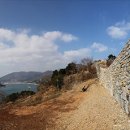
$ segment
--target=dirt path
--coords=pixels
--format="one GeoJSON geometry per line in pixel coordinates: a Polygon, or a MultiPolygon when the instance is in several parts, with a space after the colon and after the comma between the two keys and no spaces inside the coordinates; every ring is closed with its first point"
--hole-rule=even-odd
{"type": "MultiPolygon", "coordinates": [[[[106,89],[99,85],[98,82],[97,83],[92,85],[84,95],[84,97],[81,102],[81,103],[76,110],[66,114],[61,114],[61,117],[57,123],[57,130],[130,130],[130,124],[129,120],[126,115],[114,99],[110,95],[106,90],[106,89]]],[[[81,86],[83,86],[82,84],[81,86]]]]}
{"type": "Polygon", "coordinates": [[[128,118],[126,115],[114,99],[110,95],[107,91],[106,89],[99,85],[98,81],[92,80],[88,81],[81,84],[75,85],[74,89],[70,91],[66,92],[65,92],[60,96],[57,98],[35,106],[25,106],[21,107],[15,106],[7,107],[3,109],[0,110],[0,130],[54,130],[130,130],[130,123],[128,118]],[[87,84],[92,84],[89,88],[87,92],[81,92],[82,87],[87,84]]]}

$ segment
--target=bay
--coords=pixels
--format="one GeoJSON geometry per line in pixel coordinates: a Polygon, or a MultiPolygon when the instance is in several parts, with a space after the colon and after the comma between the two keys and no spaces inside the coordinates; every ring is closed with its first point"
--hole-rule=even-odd
{"type": "MultiPolygon", "coordinates": [[[[27,91],[32,91],[37,92],[37,85],[36,84],[24,83],[17,83],[13,84],[6,84],[6,86],[5,87],[1,87],[0,90],[0,95],[2,95],[5,97],[13,93],[24,91],[26,90],[27,91]]],[[[0,96],[1,97],[3,96],[0,96]]]]}

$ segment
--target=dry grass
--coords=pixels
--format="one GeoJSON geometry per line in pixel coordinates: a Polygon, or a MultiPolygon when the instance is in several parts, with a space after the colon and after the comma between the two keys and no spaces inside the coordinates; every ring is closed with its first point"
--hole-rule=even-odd
{"type": "MultiPolygon", "coordinates": [[[[1,108],[0,109],[0,130],[55,130],[108,130],[113,130],[112,128],[115,124],[125,126],[126,130],[129,130],[129,128],[127,129],[128,121],[126,116],[122,111],[120,107],[113,99],[109,94],[106,89],[99,85],[98,80],[94,79],[93,80],[89,80],[86,82],[81,83],[74,86],[72,90],[65,92],[63,92],[60,96],[56,97],[52,96],[49,100],[33,105],[29,106],[27,105],[23,105],[19,106],[18,104],[10,104],[5,107],[1,108]],[[90,86],[87,91],[88,92],[81,92],[83,86],[85,86],[86,85],[90,85],[90,86]]],[[[42,101],[40,97],[35,97],[36,102],[42,101]]]]}

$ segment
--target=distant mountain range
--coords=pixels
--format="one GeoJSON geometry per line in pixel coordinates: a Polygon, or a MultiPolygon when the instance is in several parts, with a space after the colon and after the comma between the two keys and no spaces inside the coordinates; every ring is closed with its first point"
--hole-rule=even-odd
{"type": "Polygon", "coordinates": [[[39,81],[41,79],[48,77],[48,76],[51,77],[52,73],[52,71],[40,72],[32,72],[34,71],[28,72],[23,72],[25,71],[21,72],[14,72],[6,75],[0,78],[0,82],[5,82],[3,83],[8,82],[28,82],[39,81]]]}

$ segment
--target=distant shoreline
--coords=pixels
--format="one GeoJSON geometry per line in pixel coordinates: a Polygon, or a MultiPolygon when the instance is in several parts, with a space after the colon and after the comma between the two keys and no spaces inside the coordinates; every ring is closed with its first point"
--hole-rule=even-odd
{"type": "MultiPolygon", "coordinates": [[[[6,83],[6,86],[1,88],[0,89],[0,94],[4,95],[5,97],[13,93],[17,93],[18,92],[19,93],[23,91],[32,91],[37,92],[37,86],[39,86],[34,83],[30,83],[20,82],[13,82],[11,83],[6,83]]],[[[1,95],[0,97],[1,99],[1,95]]]]}
{"type": "Polygon", "coordinates": [[[37,83],[33,83],[21,82],[7,82],[3,84],[6,84],[4,85],[13,84],[28,84],[39,85],[37,83]]]}

